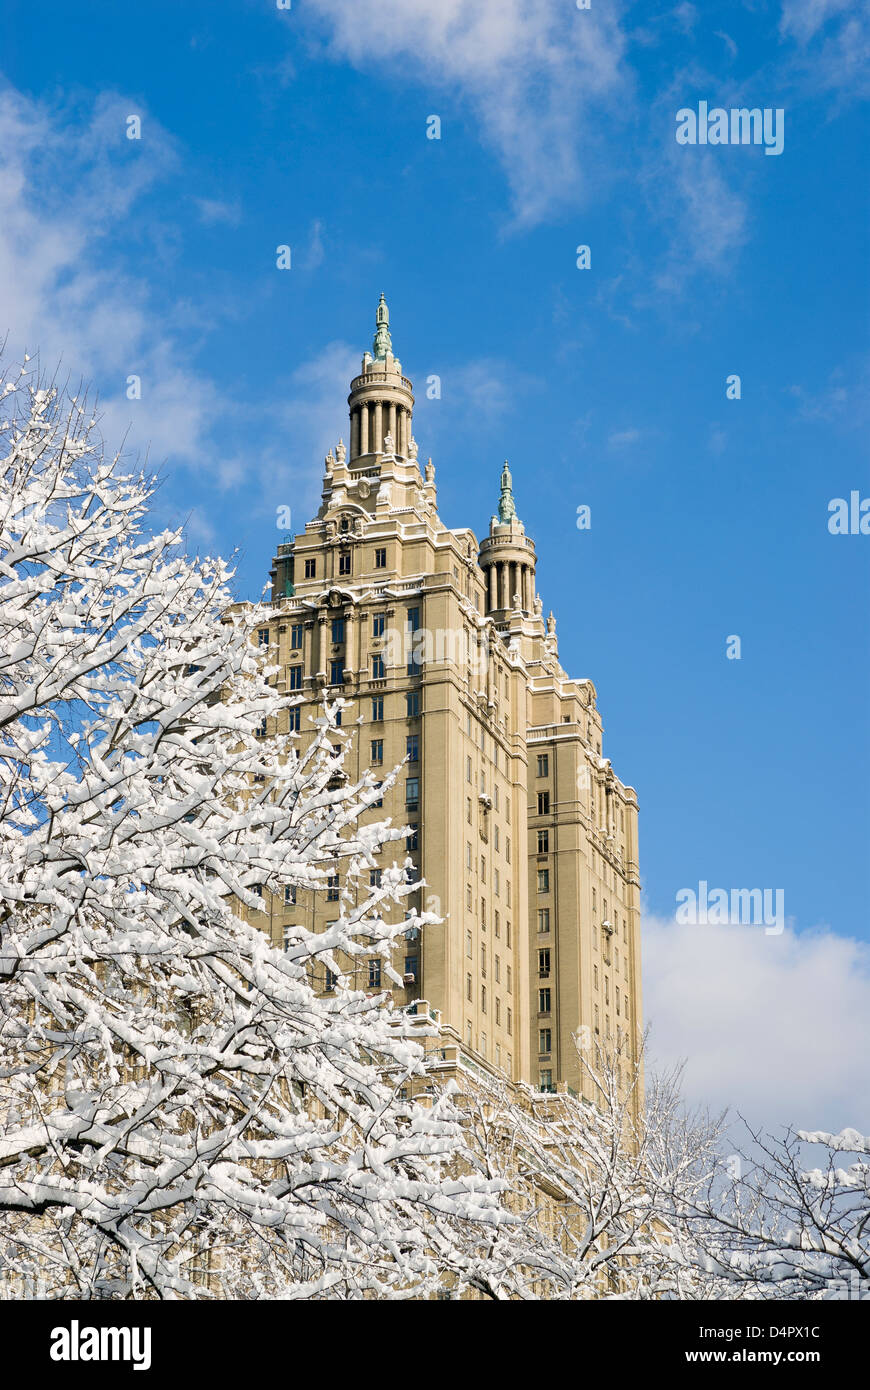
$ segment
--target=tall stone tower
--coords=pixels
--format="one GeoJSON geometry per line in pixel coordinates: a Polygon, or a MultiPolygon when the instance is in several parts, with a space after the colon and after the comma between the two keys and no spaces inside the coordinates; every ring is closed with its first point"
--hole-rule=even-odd
{"type": "MultiPolygon", "coordinates": [[[[510,468],[503,466],[497,511],[481,544],[470,528],[447,528],[439,516],[432,459],[421,470],[413,430],[413,390],[392,350],[388,308],[382,294],[376,313],[375,338],[349,391],[349,451],[341,440],[325,459],[321,509],[293,540],[279,546],[272,568],[273,622],[267,635],[288,692],[298,691],[303,703],[291,717],[302,738],[326,691],[350,702],[345,727],[362,717],[347,764],[350,775],[402,765],[400,778],[369,817],[406,825],[419,906],[443,919],[407,942],[394,1004],[436,1012],[443,1028],[438,1052],[445,1065],[501,1072],[545,1089],[585,1089],[572,1039],[638,1041],[641,1019],[637,799],[602,755],[602,729],[593,682],[569,677],[559,663],[555,618],[545,619],[535,583],[536,550],[517,514],[510,468]]],[[[267,902],[260,922],[280,944],[285,925],[301,920],[317,930],[338,916],[328,892],[300,893],[295,902],[267,902]]],[[[376,960],[355,963],[357,987],[381,991],[388,985],[376,960]]]]}

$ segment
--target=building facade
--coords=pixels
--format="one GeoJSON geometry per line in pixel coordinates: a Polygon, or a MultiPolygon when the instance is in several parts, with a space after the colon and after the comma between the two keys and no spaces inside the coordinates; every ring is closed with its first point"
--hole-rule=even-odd
{"type": "MultiPolygon", "coordinates": [[[[366,352],[349,394],[349,442],[326,455],[321,508],[303,531],[279,546],[271,570],[273,623],[262,637],[281,670],[280,686],[304,701],[291,716],[303,739],[327,692],[348,701],[342,724],[355,732],[344,766],[351,776],[402,765],[398,779],[367,817],[409,826],[406,849],[420,883],[418,906],[442,919],[408,938],[396,1006],[422,1005],[441,1019],[442,1053],[478,1071],[495,1071],[542,1088],[588,1093],[572,1039],[638,1045],[641,1011],[637,798],[602,755],[602,725],[592,680],[570,678],[559,663],[555,618],[545,618],[535,582],[536,548],[517,515],[510,469],[503,467],[498,508],[481,543],[470,528],[447,528],[439,517],[432,459],[421,468],[413,432],[413,389],[392,350],[388,309],[381,295],[372,352],[366,352]]],[[[317,930],[339,915],[329,890],[266,903],[263,923],[277,945],[287,923],[300,921],[317,930]]],[[[375,960],[357,965],[359,987],[381,990],[387,985],[375,960]]]]}

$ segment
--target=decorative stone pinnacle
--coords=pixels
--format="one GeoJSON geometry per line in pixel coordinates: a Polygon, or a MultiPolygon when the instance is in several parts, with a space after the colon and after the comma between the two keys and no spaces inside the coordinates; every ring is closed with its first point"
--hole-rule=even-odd
{"type": "Polygon", "coordinates": [[[512,479],[507,460],[505,460],[504,467],[501,476],[501,490],[498,508],[498,516],[499,524],[505,525],[510,523],[517,516],[512,490],[512,479]]]}
{"type": "Polygon", "coordinates": [[[384,360],[388,352],[392,352],[392,346],[389,328],[389,310],[382,292],[376,312],[376,332],[373,342],[373,352],[376,360],[384,360]]]}

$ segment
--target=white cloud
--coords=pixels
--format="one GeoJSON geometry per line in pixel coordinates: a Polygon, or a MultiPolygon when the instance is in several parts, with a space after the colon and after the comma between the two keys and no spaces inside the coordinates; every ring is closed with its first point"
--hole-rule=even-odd
{"type": "Polygon", "coordinates": [[[482,139],[500,158],[512,191],[518,222],[534,224],[559,204],[576,203],[585,191],[589,163],[597,140],[610,139],[611,127],[627,98],[628,78],[623,62],[625,43],[615,5],[597,5],[582,11],[567,0],[452,0],[369,0],[362,24],[357,10],[344,0],[320,0],[316,17],[331,30],[330,52],[362,69],[390,73],[394,79],[407,76],[458,91],[480,121],[482,139]]]}
{"type": "Polygon", "coordinates": [[[844,98],[858,98],[870,92],[870,17],[865,0],[784,0],[779,30],[784,40],[791,40],[797,45],[798,55],[796,65],[803,73],[806,84],[813,89],[835,92],[844,98]]]}
{"type": "Polygon", "coordinates": [[[220,403],[214,385],[185,363],[190,355],[179,344],[175,329],[185,315],[184,305],[156,311],[131,245],[142,230],[136,222],[141,197],[176,161],[172,140],[139,105],[115,94],[101,96],[86,117],[71,111],[54,112],[7,87],[0,94],[0,282],[4,285],[0,330],[8,335],[7,354],[13,358],[38,349],[43,370],[52,375],[58,361],[74,380],[88,380],[99,394],[102,429],[114,449],[128,429],[132,451],[146,450],[154,467],[168,457],[195,465],[210,456],[207,438],[216,421],[220,403]],[[126,139],[126,118],[130,113],[142,116],[142,140],[126,139]],[[141,400],[127,400],[127,378],[141,378],[141,400]]]}
{"type": "Polygon", "coordinates": [[[639,443],[642,437],[642,432],[636,428],[630,428],[625,430],[612,432],[608,437],[607,443],[610,448],[623,448],[639,443]]]}
{"type": "Polygon", "coordinates": [[[797,933],[789,926],[778,936],[769,936],[759,927],[678,925],[675,921],[648,917],[643,926],[644,1012],[651,1029],[651,1057],[666,1064],[686,1058],[685,1089],[688,1100],[717,1109],[729,1105],[768,1129],[785,1123],[837,1131],[847,1124],[861,1125],[870,1108],[870,944],[835,934],[827,928],[797,933]]]}
{"type": "Polygon", "coordinates": [[[784,0],[780,27],[782,33],[793,37],[803,44],[807,42],[833,17],[838,16],[853,8],[854,0],[784,0]]]}
{"type": "Polygon", "coordinates": [[[202,222],[207,225],[223,224],[233,226],[238,225],[241,219],[241,211],[237,203],[227,203],[217,199],[196,198],[195,202],[202,222]]]}

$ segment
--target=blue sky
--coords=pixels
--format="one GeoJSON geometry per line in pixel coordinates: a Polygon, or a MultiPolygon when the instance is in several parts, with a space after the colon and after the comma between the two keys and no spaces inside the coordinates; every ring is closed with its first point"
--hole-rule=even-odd
{"type": "MultiPolygon", "coordinates": [[[[857,1123],[847,1096],[866,1093],[865,1033],[852,1036],[840,1012],[870,1014],[868,899],[868,537],[828,534],[828,500],[855,490],[869,497],[866,117],[868,20],[851,0],[643,5],[507,0],[294,0],[290,11],[265,2],[48,5],[34,26],[30,6],[9,0],[0,94],[0,324],[13,357],[26,347],[99,391],[107,440],[161,470],[156,522],[188,521],[192,548],[238,552],[238,591],[254,597],[267,577],[279,506],[291,505],[298,529],[318,506],[323,453],[347,430],[345,399],[383,289],[391,306],[394,346],[417,388],[416,439],[435,462],[443,520],[485,533],[504,457],[511,461],[519,512],[538,545],[540,594],[557,612],[562,663],[597,683],[608,755],[641,797],[642,870],[651,925],[648,997],[659,1013],[663,1052],[690,1053],[699,1018],[680,1010],[715,978],[713,1057],[734,1046],[734,1000],[755,970],[757,1019],[785,994],[793,1011],[746,1044],[744,1080],[758,1045],[796,1062],[797,1035],[810,1018],[816,1052],[799,1066],[810,1095],[827,1105],[831,1068],[845,1066],[844,1097],[824,1122],[857,1123]],[[760,947],[742,931],[686,952],[670,924],[676,891],[705,879],[713,886],[783,888],[790,931],[760,947]],[[675,112],[699,103],[784,109],[785,148],[677,146],[675,112]],[[442,400],[425,400],[425,378],[441,376],[442,400]],[[728,374],[741,375],[742,399],[725,400],[728,374]],[[742,660],[725,659],[728,635],[741,636],[742,660]],[[575,247],[591,246],[591,270],[576,269],[575,247]],[[292,270],[275,268],[280,244],[292,246],[292,270]],[[142,400],[125,399],[129,375],[141,376],[142,400]],[[579,504],[593,509],[588,533],[574,525],[579,504]],[[128,115],[141,117],[141,140],[126,139],[128,115]],[[425,138],[430,115],[442,119],[441,140],[425,138]]],[[[715,1059],[696,1088],[718,1099],[715,1059]]]]}

